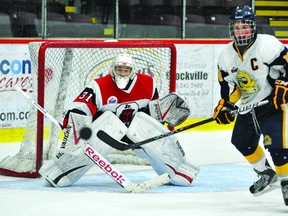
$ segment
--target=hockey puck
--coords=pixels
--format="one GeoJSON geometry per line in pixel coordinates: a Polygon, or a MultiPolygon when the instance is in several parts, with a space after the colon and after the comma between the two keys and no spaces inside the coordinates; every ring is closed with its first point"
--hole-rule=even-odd
{"type": "Polygon", "coordinates": [[[92,130],[88,127],[83,127],[80,131],[80,138],[81,138],[85,140],[91,139],[90,138],[92,134],[92,130]]]}

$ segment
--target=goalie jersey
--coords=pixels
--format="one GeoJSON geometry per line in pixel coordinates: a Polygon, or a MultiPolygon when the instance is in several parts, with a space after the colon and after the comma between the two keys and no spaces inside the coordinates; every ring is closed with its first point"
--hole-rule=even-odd
{"type": "Polygon", "coordinates": [[[221,53],[218,60],[218,76],[219,82],[222,88],[221,95],[222,98],[235,104],[241,96],[241,105],[246,106],[261,101],[268,97],[271,93],[274,82],[279,76],[288,76],[283,66],[288,60],[288,49],[272,35],[258,34],[256,39],[253,43],[248,45],[242,56],[237,46],[235,46],[232,41],[221,53]],[[269,46],[265,45],[269,43],[269,46]]]}
{"type": "Polygon", "coordinates": [[[68,122],[69,114],[71,112],[73,112],[93,117],[93,120],[97,119],[101,114],[108,110],[114,113],[124,123],[128,126],[131,122],[134,116],[137,112],[146,110],[150,101],[155,100],[159,98],[158,92],[155,81],[152,76],[144,74],[138,74],[137,72],[135,78],[128,83],[127,87],[123,90],[119,89],[113,80],[112,76],[109,74],[101,78],[98,78],[91,82],[91,84],[85,88],[77,98],[73,102],[68,108],[63,122],[63,126],[66,127],[68,122]]]}

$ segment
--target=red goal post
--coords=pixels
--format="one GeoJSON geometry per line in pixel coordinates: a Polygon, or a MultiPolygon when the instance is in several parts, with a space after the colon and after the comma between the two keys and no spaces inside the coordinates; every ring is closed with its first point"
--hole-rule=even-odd
{"type": "MultiPolygon", "coordinates": [[[[103,76],[110,72],[112,61],[116,55],[123,52],[127,52],[134,57],[136,66],[136,72],[149,74],[154,77],[159,91],[160,97],[176,90],[176,46],[170,41],[151,40],[139,41],[105,41],[91,40],[87,41],[79,40],[62,40],[60,41],[53,41],[35,42],[29,43],[30,57],[32,65],[33,91],[27,93],[42,107],[55,117],[60,122],[62,122],[63,114],[67,106],[80,92],[84,87],[95,78],[103,76]]],[[[24,177],[35,178],[39,176],[38,172],[44,160],[50,159],[54,154],[59,142],[61,138],[61,131],[47,119],[32,104],[29,111],[29,117],[27,121],[19,151],[15,156],[8,156],[0,162],[0,174],[18,177],[24,177]]]]}

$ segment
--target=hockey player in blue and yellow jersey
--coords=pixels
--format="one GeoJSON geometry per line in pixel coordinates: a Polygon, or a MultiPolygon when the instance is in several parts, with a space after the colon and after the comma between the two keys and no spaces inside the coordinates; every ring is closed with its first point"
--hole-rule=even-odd
{"type": "Polygon", "coordinates": [[[230,19],[229,27],[230,36],[233,41],[227,45],[219,56],[218,65],[218,77],[221,90],[221,99],[214,112],[214,119],[220,124],[227,124],[234,121],[235,116],[230,114],[229,110],[234,109],[234,104],[242,106],[247,106],[265,100],[270,100],[269,104],[259,107],[253,108],[249,111],[237,115],[233,131],[231,142],[252,166],[260,178],[250,188],[250,192],[255,196],[260,195],[272,189],[276,188],[280,181],[285,204],[288,205],[288,95],[288,49],[277,39],[273,36],[264,34],[257,34],[256,28],[255,15],[249,5],[242,8],[237,7],[230,19]],[[259,142],[261,136],[263,136],[263,145],[270,153],[274,166],[273,170],[267,159],[264,151],[259,142]]]}

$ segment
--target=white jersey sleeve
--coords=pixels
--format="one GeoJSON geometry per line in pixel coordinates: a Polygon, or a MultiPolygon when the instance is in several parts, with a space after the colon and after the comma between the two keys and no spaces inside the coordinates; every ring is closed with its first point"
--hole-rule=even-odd
{"type": "Polygon", "coordinates": [[[268,63],[266,64],[271,64],[274,60],[278,58],[281,52],[284,48],[284,45],[275,37],[271,35],[259,35],[259,40],[261,40],[260,43],[264,45],[260,47],[260,48],[263,60],[263,62],[268,63]]]}
{"type": "Polygon", "coordinates": [[[268,97],[273,89],[270,81],[266,78],[270,76],[273,79],[279,77],[284,70],[284,66],[285,62],[283,57],[287,49],[278,39],[273,36],[258,34],[254,43],[248,46],[242,56],[238,48],[231,43],[225,47],[219,56],[218,63],[218,76],[221,87],[221,96],[225,99],[235,91],[235,87],[239,89],[241,94],[241,103],[246,106],[263,100],[268,97]]]}
{"type": "Polygon", "coordinates": [[[264,40],[268,44],[267,46],[263,46],[261,51],[263,58],[263,62],[270,68],[269,75],[272,79],[276,79],[280,76],[283,76],[286,72],[284,69],[283,65],[285,64],[284,61],[285,55],[284,57],[285,53],[288,62],[288,57],[287,48],[275,37],[271,35],[262,35],[261,39],[265,44],[264,40]]]}

